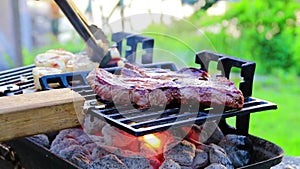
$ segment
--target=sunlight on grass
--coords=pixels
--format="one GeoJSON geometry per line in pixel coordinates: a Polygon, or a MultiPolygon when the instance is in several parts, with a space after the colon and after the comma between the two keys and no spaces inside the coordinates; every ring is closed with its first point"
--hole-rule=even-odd
{"type": "MultiPolygon", "coordinates": [[[[300,79],[295,75],[279,75],[277,78],[273,75],[258,78],[254,83],[253,97],[259,98],[265,100],[278,104],[278,109],[260,112],[251,114],[249,133],[259,137],[265,139],[278,145],[285,151],[285,155],[294,156],[299,156],[300,154],[298,147],[300,143],[300,134],[297,128],[299,128],[300,114],[300,104],[297,104],[297,101],[300,100],[300,88],[299,90],[300,79]]],[[[230,118],[226,120],[230,125],[235,126],[235,118],[230,118]]]]}
{"type": "MultiPolygon", "coordinates": [[[[253,97],[262,99],[278,104],[278,110],[272,110],[255,113],[251,114],[249,133],[259,137],[265,139],[278,145],[285,151],[285,155],[294,156],[299,156],[300,154],[299,150],[297,148],[300,143],[300,134],[297,128],[299,128],[300,114],[300,104],[297,104],[297,101],[300,100],[299,89],[300,80],[297,76],[293,76],[293,80],[289,83],[285,82],[284,78],[280,79],[273,76],[266,76],[263,81],[254,81],[254,88],[253,97]],[[271,78],[273,82],[269,82],[271,78]]],[[[230,125],[235,126],[235,118],[230,118],[226,120],[230,125]]]]}
{"type": "MultiPolygon", "coordinates": [[[[299,128],[300,114],[299,115],[300,105],[296,102],[300,100],[299,89],[299,84],[300,80],[295,76],[293,81],[289,83],[284,82],[284,80],[279,80],[271,86],[259,86],[255,85],[254,96],[263,99],[276,103],[278,106],[278,110],[258,113],[251,116],[250,133],[264,138],[277,144],[282,147],[287,155],[300,155],[300,153],[297,148],[300,143],[300,134],[297,128],[299,128]]],[[[264,83],[262,82],[256,82],[259,83],[264,83]]]]}

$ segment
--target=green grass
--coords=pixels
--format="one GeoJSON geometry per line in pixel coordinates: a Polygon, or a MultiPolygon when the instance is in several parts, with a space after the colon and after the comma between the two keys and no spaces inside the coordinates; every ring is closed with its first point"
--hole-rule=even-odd
{"type": "Polygon", "coordinates": [[[300,141],[299,123],[300,119],[300,104],[298,103],[300,99],[300,87],[299,89],[300,80],[298,76],[287,75],[287,77],[281,76],[275,78],[274,76],[269,76],[265,77],[266,81],[256,81],[255,83],[253,96],[273,102],[278,105],[278,109],[274,111],[270,111],[262,112],[251,115],[250,129],[250,133],[268,140],[277,144],[284,149],[286,155],[296,156],[300,155],[299,149],[300,141]]]}
{"type": "MultiPolygon", "coordinates": [[[[300,105],[298,102],[300,99],[300,90],[299,86],[300,82],[300,78],[295,75],[284,75],[284,73],[277,73],[277,76],[273,75],[264,76],[257,78],[254,82],[254,87],[252,96],[258,98],[272,102],[277,104],[278,108],[277,110],[272,110],[255,113],[251,114],[250,123],[249,133],[272,142],[280,146],[285,151],[285,155],[294,156],[299,156],[300,154],[299,150],[300,138],[299,128],[300,114],[300,105]]],[[[230,124],[234,126],[235,118],[231,118],[227,120],[230,124]]]]}

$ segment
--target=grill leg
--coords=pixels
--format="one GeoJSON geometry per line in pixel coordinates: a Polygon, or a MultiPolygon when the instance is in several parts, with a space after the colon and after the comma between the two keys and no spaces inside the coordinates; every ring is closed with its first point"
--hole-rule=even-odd
{"type": "Polygon", "coordinates": [[[245,114],[247,115],[238,115],[236,118],[236,122],[237,134],[240,135],[248,135],[249,127],[250,118],[250,114],[245,114]]]}
{"type": "Polygon", "coordinates": [[[231,134],[235,134],[236,133],[236,129],[233,127],[227,124],[226,119],[221,119],[219,123],[219,126],[222,131],[224,135],[231,134]]]}

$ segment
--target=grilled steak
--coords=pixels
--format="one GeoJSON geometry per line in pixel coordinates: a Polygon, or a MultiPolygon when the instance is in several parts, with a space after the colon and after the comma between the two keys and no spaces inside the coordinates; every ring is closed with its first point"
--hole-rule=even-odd
{"type": "Polygon", "coordinates": [[[223,77],[218,77],[212,78],[205,72],[199,69],[191,68],[185,68],[176,72],[154,68],[139,68],[130,64],[125,64],[125,65],[121,72],[121,75],[117,75],[110,73],[103,69],[99,68],[92,70],[87,78],[89,84],[92,88],[103,100],[112,102],[115,104],[126,104],[128,105],[133,104],[141,108],[145,108],[153,106],[165,106],[169,104],[185,104],[193,102],[198,102],[203,107],[210,107],[212,104],[217,105],[223,105],[230,108],[243,108],[244,99],[241,91],[235,87],[234,83],[223,77]]]}

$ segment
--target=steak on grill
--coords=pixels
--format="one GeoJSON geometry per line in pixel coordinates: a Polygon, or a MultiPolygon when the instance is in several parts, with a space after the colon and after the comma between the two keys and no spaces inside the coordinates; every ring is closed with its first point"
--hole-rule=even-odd
{"type": "Polygon", "coordinates": [[[223,77],[218,77],[212,78],[204,71],[194,68],[185,68],[176,72],[163,69],[153,68],[140,68],[131,64],[125,64],[124,68],[121,71],[121,75],[112,74],[103,69],[99,68],[92,70],[87,78],[89,85],[102,100],[113,102],[116,106],[116,104],[128,105],[132,104],[137,106],[140,108],[147,108],[153,106],[158,106],[162,107],[171,104],[185,104],[193,102],[200,103],[201,107],[210,107],[212,104],[217,105],[223,105],[229,108],[243,108],[244,98],[242,92],[235,87],[234,83],[223,77]]]}

